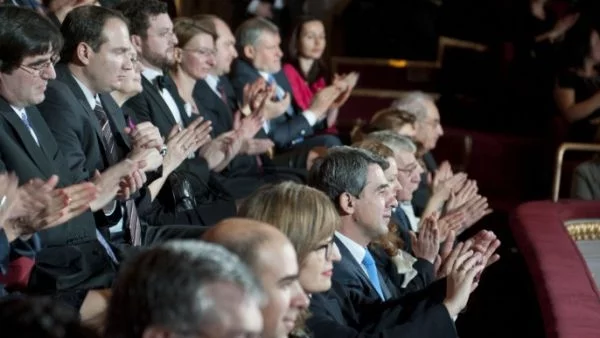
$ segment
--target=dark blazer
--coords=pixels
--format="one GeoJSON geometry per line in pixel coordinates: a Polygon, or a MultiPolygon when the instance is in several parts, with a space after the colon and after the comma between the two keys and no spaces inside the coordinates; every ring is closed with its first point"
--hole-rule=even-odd
{"type": "Polygon", "coordinates": [[[425,166],[425,170],[421,177],[421,181],[417,190],[414,192],[412,202],[416,217],[420,217],[425,208],[430,197],[430,193],[429,186],[427,181],[427,177],[428,173],[434,174],[437,169],[437,164],[431,152],[424,154],[422,159],[425,166]]]}
{"type": "MultiPolygon", "coordinates": [[[[58,143],[60,149],[67,159],[67,164],[76,177],[78,182],[89,180],[96,170],[102,172],[112,165],[109,160],[103,141],[100,124],[93,110],[66,64],[60,64],[56,66],[57,79],[49,81],[46,93],[46,99],[38,107],[58,143]]],[[[101,93],[99,97],[107,116],[112,130],[119,159],[124,158],[131,150],[130,137],[123,132],[126,126],[125,118],[121,110],[109,94],[101,93]]],[[[98,226],[110,226],[116,224],[123,216],[119,206],[109,218],[101,210],[95,213],[98,226]]],[[[139,214],[150,207],[150,193],[145,185],[134,196],[139,214]]]]}
{"type": "MultiPolygon", "coordinates": [[[[61,290],[100,288],[109,287],[112,283],[116,268],[97,239],[95,221],[91,212],[86,212],[62,225],[39,232],[42,243],[42,249],[36,257],[36,263],[29,283],[31,291],[45,293],[61,290]]],[[[15,172],[19,178],[19,183],[23,184],[34,178],[46,180],[53,175],[58,175],[59,179],[58,187],[65,187],[78,182],[66,166],[67,162],[60,150],[49,128],[35,107],[27,107],[28,118],[39,140],[39,147],[20,118],[3,98],[0,98],[0,172],[7,171],[15,172]]]]}
{"type": "MultiPolygon", "coordinates": [[[[446,309],[436,297],[425,297],[425,291],[411,294],[401,298],[391,298],[383,303],[360,266],[354,259],[348,249],[336,238],[336,242],[343,260],[334,264],[332,283],[332,288],[326,292],[312,297],[310,307],[311,316],[307,321],[307,326],[315,337],[416,337],[457,337],[453,322],[446,309]]],[[[388,288],[388,294],[395,292],[393,284],[380,273],[380,279],[382,286],[388,288]]]]}
{"type": "MultiPolygon", "coordinates": [[[[293,107],[294,112],[291,114],[286,113],[270,121],[270,125],[269,136],[273,141],[278,149],[286,149],[295,145],[294,141],[302,137],[304,138],[313,135],[314,131],[306,119],[301,113],[297,107],[293,107]]],[[[243,89],[246,84],[252,83],[261,76],[259,72],[246,61],[239,59],[234,62],[230,76],[231,82],[238,98],[243,97],[243,89]]],[[[282,71],[273,75],[278,85],[286,92],[291,93],[291,87],[287,79],[282,71]]]]}
{"type": "MultiPolygon", "coordinates": [[[[236,211],[235,202],[231,195],[220,183],[216,173],[211,172],[205,159],[199,156],[185,160],[175,171],[186,177],[193,187],[198,207],[195,212],[177,216],[175,220],[169,219],[170,224],[189,224],[212,225],[224,218],[235,215],[236,211]]],[[[168,106],[155,86],[142,75],[143,92],[128,100],[125,105],[132,113],[135,120],[139,122],[150,121],[159,129],[161,134],[165,137],[169,134],[176,122],[168,106]]],[[[169,91],[177,103],[182,116],[182,123],[186,126],[192,122],[192,118],[188,117],[184,110],[183,101],[178,94],[174,84],[171,80],[169,91]]],[[[164,220],[162,215],[155,215],[156,210],[152,210],[153,214],[143,216],[163,224],[164,220]]],[[[160,198],[154,201],[153,205],[161,203],[160,198]]]]}
{"type": "MultiPolygon", "coordinates": [[[[212,136],[216,137],[221,134],[233,130],[233,112],[238,110],[238,103],[232,85],[227,77],[221,76],[220,81],[226,97],[227,104],[216,94],[204,80],[198,81],[194,89],[194,98],[200,110],[200,114],[211,121],[213,127],[212,136]]],[[[295,169],[285,167],[275,166],[272,160],[267,156],[263,154],[260,158],[263,164],[262,171],[259,167],[256,156],[239,155],[234,158],[226,169],[222,173],[227,179],[224,183],[227,188],[230,185],[239,185],[239,179],[245,178],[254,177],[258,184],[256,188],[260,185],[269,182],[271,183],[286,180],[292,180],[301,183],[305,181],[306,174],[305,170],[295,169]]],[[[262,127],[254,138],[268,138],[262,127]]]]}

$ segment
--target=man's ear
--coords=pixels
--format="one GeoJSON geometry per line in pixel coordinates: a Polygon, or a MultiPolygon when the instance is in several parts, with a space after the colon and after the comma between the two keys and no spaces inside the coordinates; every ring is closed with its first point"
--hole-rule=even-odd
{"type": "Polygon", "coordinates": [[[246,45],[243,49],[244,55],[245,58],[250,59],[254,59],[255,55],[255,50],[254,46],[250,45],[246,45]]]}
{"type": "Polygon", "coordinates": [[[141,55],[142,49],[142,38],[141,36],[132,34],[131,37],[131,42],[134,48],[138,55],[141,55]]]}
{"type": "Polygon", "coordinates": [[[89,64],[93,51],[91,47],[86,43],[82,42],[77,45],[77,46],[75,50],[76,58],[76,60],[80,62],[82,65],[86,66],[89,64]]]}
{"type": "Polygon", "coordinates": [[[344,192],[339,196],[338,201],[340,210],[345,214],[346,214],[350,215],[354,213],[354,200],[353,196],[346,192],[344,192]]]}

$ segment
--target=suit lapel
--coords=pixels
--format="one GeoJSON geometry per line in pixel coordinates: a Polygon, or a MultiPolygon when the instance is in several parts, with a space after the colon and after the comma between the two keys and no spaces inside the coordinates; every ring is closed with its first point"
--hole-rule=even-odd
{"type": "Polygon", "coordinates": [[[164,100],[159,92],[157,87],[155,86],[148,80],[142,75],[142,83],[144,92],[148,94],[148,95],[155,103],[160,109],[169,121],[170,125],[173,126],[177,124],[170,109],[164,100]]]}
{"type": "Polygon", "coordinates": [[[38,145],[26,126],[17,114],[7,102],[0,98],[0,114],[5,118],[15,131],[25,151],[41,172],[45,174],[45,180],[54,173],[54,168],[51,157],[47,151],[43,150],[44,144],[52,137],[44,126],[44,122],[36,108],[32,107],[26,109],[29,121],[36,134],[40,145],[38,145]]]}
{"type": "Polygon", "coordinates": [[[360,264],[356,261],[354,257],[351,253],[341,241],[336,237],[335,238],[336,245],[337,245],[341,255],[342,259],[340,262],[333,264],[338,264],[344,269],[348,271],[352,271],[364,284],[369,286],[376,295],[377,292],[371,283],[368,277],[360,264]]]}
{"type": "Polygon", "coordinates": [[[214,136],[217,136],[222,133],[231,130],[233,126],[233,122],[230,111],[223,101],[210,87],[203,79],[197,83],[197,89],[195,99],[199,107],[201,115],[213,122],[213,128],[214,136]]]}
{"type": "Polygon", "coordinates": [[[56,66],[57,79],[56,80],[60,81],[67,85],[76,98],[79,102],[85,112],[88,116],[92,125],[94,126],[94,130],[96,131],[96,135],[101,145],[103,145],[101,127],[96,114],[90,106],[88,101],[80,86],[76,81],[69,69],[67,65],[62,63],[56,66]]]}

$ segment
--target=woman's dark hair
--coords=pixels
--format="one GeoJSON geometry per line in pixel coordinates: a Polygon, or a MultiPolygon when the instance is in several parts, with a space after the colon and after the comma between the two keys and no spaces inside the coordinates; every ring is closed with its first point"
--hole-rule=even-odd
{"type": "MultiPolygon", "coordinates": [[[[289,60],[291,64],[299,70],[301,70],[299,63],[299,47],[302,29],[305,24],[309,22],[318,21],[323,22],[322,20],[314,16],[302,16],[297,20],[289,40],[289,60]]],[[[323,77],[328,84],[331,79],[329,79],[329,73],[325,63],[322,58],[315,61],[306,75],[301,71],[298,72],[303,76],[304,76],[306,81],[311,84],[318,80],[319,78],[323,77]]]]}
{"type": "Polygon", "coordinates": [[[590,18],[582,15],[566,34],[559,48],[559,69],[563,70],[571,68],[580,69],[584,64],[585,58],[589,56],[591,49],[590,39],[593,32],[598,30],[596,26],[591,22],[590,18]]]}
{"type": "Polygon", "coordinates": [[[73,308],[55,302],[48,298],[13,298],[0,301],[0,326],[3,332],[2,337],[10,338],[15,337],[58,338],[97,338],[100,336],[94,331],[81,325],[78,314],[73,308]]]}
{"type": "Polygon", "coordinates": [[[8,73],[19,67],[25,57],[41,55],[51,52],[59,53],[63,45],[63,38],[58,28],[48,19],[35,11],[28,9],[10,6],[0,6],[0,72],[8,73]]]}

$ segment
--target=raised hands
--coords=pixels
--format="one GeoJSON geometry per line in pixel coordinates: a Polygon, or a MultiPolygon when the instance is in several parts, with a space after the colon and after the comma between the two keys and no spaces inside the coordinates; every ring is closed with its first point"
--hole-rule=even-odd
{"type": "Polygon", "coordinates": [[[5,181],[4,177],[1,182],[9,182],[9,194],[4,195],[6,200],[2,208],[2,217],[5,218],[1,225],[11,241],[21,236],[30,235],[38,231],[64,223],[89,209],[90,202],[96,198],[96,187],[91,183],[83,183],[70,186],[65,188],[57,189],[58,177],[53,175],[47,182],[37,178],[14,190],[14,176],[9,176],[5,181]]]}
{"type": "Polygon", "coordinates": [[[482,258],[481,254],[472,250],[469,250],[460,254],[455,260],[450,273],[447,277],[446,297],[444,303],[449,313],[452,317],[456,318],[460,312],[466,307],[470,294],[478,286],[478,282],[475,277],[482,272],[485,266],[482,262],[482,258]]]}
{"type": "Polygon", "coordinates": [[[211,121],[204,121],[202,117],[199,117],[191,123],[184,129],[182,131],[178,125],[174,126],[167,137],[167,152],[163,160],[163,176],[167,176],[172,172],[187,158],[201,147],[209,143],[211,139],[210,134],[212,130],[211,121]]]}
{"type": "Polygon", "coordinates": [[[341,92],[340,88],[334,85],[332,85],[322,89],[316,93],[310,106],[309,110],[315,114],[319,120],[325,117],[329,109],[332,105],[341,92]]]}
{"type": "Polygon", "coordinates": [[[122,184],[122,180],[132,175],[140,169],[138,163],[135,162],[129,159],[124,160],[110,167],[101,174],[97,170],[92,180],[92,181],[98,190],[97,198],[91,202],[90,206],[92,211],[96,211],[101,209],[114,199],[120,189],[122,184]]]}
{"type": "Polygon", "coordinates": [[[359,73],[355,72],[353,72],[346,74],[342,75],[334,74],[333,85],[338,87],[340,89],[340,93],[334,101],[330,107],[330,109],[339,109],[348,99],[352,91],[356,85],[358,81],[359,77],[359,73]]]}
{"type": "Polygon", "coordinates": [[[412,232],[410,233],[413,253],[415,257],[424,259],[432,263],[434,263],[440,247],[440,242],[437,224],[437,215],[430,215],[424,219],[423,223],[419,232],[418,237],[412,232]]]}
{"type": "Polygon", "coordinates": [[[159,152],[163,144],[163,139],[158,128],[149,122],[143,122],[135,126],[132,125],[125,128],[125,132],[130,136],[133,146],[134,152],[143,149],[156,148],[159,152]]]}

